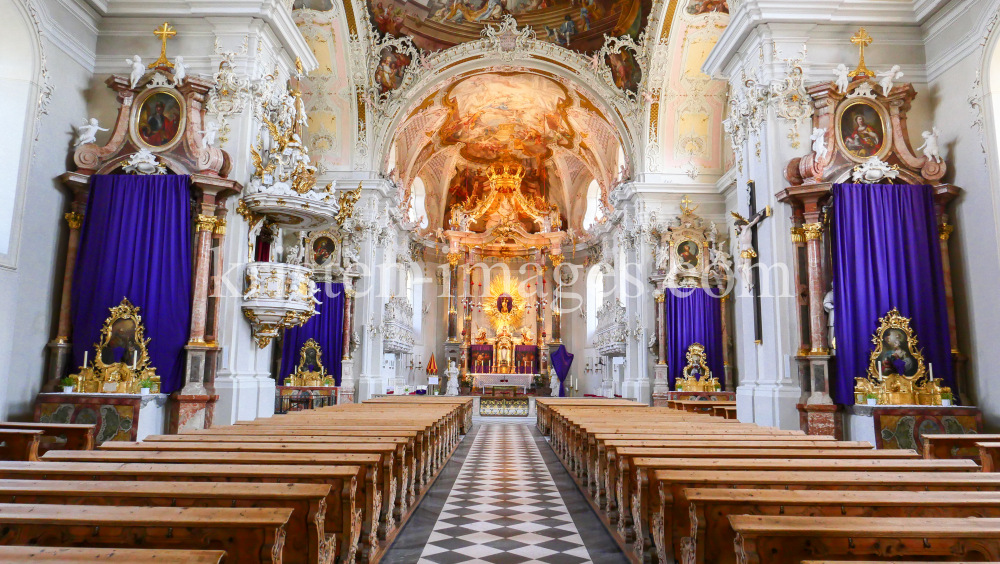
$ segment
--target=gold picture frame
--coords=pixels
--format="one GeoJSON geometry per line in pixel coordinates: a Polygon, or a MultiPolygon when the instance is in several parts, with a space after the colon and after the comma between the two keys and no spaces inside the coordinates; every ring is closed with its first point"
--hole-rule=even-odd
{"type": "Polygon", "coordinates": [[[719,382],[712,374],[707,364],[707,358],[704,346],[696,342],[688,347],[686,354],[687,365],[682,370],[682,377],[675,382],[675,389],[687,392],[715,392],[719,382]],[[700,376],[695,375],[695,369],[699,372],[700,376]]]}
{"type": "Polygon", "coordinates": [[[324,380],[329,377],[322,363],[322,350],[318,343],[313,339],[308,339],[303,345],[299,353],[299,361],[295,373],[291,374],[285,381],[285,385],[292,386],[315,387],[322,386],[324,380]],[[307,370],[310,365],[314,366],[316,370],[307,370]]]}
{"type": "Polygon", "coordinates": [[[176,90],[169,87],[157,87],[144,90],[135,100],[130,118],[129,136],[133,144],[140,148],[144,148],[155,153],[167,151],[179,144],[184,137],[187,121],[185,98],[176,90]],[[158,111],[161,104],[163,111],[158,111]],[[158,117],[154,120],[150,119],[154,116],[158,117]]]}
{"type": "Polygon", "coordinates": [[[886,108],[876,102],[864,97],[859,97],[844,101],[838,106],[835,118],[836,133],[835,137],[838,149],[851,161],[861,163],[873,157],[883,160],[892,150],[892,133],[890,117],[886,108]],[[845,120],[851,124],[847,131],[844,126],[845,120]],[[877,124],[870,123],[877,118],[877,124]],[[874,143],[877,136],[878,143],[874,143]]]}
{"type": "Polygon", "coordinates": [[[126,297],[122,301],[118,306],[109,308],[110,315],[105,321],[101,331],[101,339],[95,346],[94,360],[91,367],[84,367],[75,378],[78,382],[76,391],[86,393],[140,393],[140,380],[148,379],[152,381],[151,391],[159,394],[160,380],[150,362],[147,346],[151,339],[144,337],[144,326],[137,306],[133,305],[126,297]],[[124,348],[122,360],[118,361],[104,354],[116,348],[124,348]]]}

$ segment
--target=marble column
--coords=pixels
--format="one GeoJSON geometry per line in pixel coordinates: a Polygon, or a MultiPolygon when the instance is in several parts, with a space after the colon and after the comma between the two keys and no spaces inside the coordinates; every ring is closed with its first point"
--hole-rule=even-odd
{"type": "Polygon", "coordinates": [[[826,286],[822,268],[822,246],[823,224],[818,222],[804,224],[802,228],[806,238],[810,325],[810,355],[828,355],[830,351],[827,342],[827,331],[826,314],[823,308],[823,302],[826,291],[826,286]]]}
{"type": "Polygon", "coordinates": [[[212,237],[217,221],[216,216],[199,214],[195,218],[196,232],[194,249],[195,261],[194,265],[192,311],[189,340],[185,348],[187,352],[187,360],[185,370],[185,383],[180,395],[202,395],[207,393],[204,384],[204,377],[208,346],[205,339],[208,306],[209,274],[210,270],[212,237]]]}
{"type": "Polygon", "coordinates": [[[345,299],[343,325],[342,374],[338,403],[354,403],[354,393],[353,368],[354,364],[352,351],[353,323],[356,291],[350,287],[350,281],[345,276],[345,299]]]}
{"type": "Polygon", "coordinates": [[[561,320],[562,294],[562,286],[559,274],[559,267],[565,258],[560,254],[549,255],[553,265],[553,288],[554,292],[553,296],[552,319],[552,330],[551,343],[558,345],[562,343],[561,320]]]}
{"type": "Polygon", "coordinates": [[[448,305],[448,342],[453,343],[459,342],[458,335],[458,314],[457,310],[458,278],[458,263],[463,254],[455,252],[456,253],[448,253],[447,257],[450,267],[448,305]]]}
{"type": "Polygon", "coordinates": [[[940,250],[942,258],[943,274],[946,302],[948,314],[948,321],[952,355],[955,373],[955,378],[959,388],[959,398],[963,405],[972,405],[972,400],[968,393],[968,386],[965,371],[966,358],[958,348],[957,325],[955,315],[954,293],[948,241],[954,230],[954,225],[949,224],[945,221],[939,228],[940,250]]]}
{"type": "Polygon", "coordinates": [[[71,298],[73,275],[78,254],[81,229],[85,214],[76,212],[68,212],[64,216],[70,228],[67,245],[65,269],[64,273],[56,338],[48,344],[49,352],[49,377],[42,391],[56,391],[58,381],[74,371],[72,364],[72,346],[70,340],[72,336],[72,325],[70,317],[71,307],[71,298]]]}
{"type": "Polygon", "coordinates": [[[664,305],[665,301],[665,295],[663,290],[654,291],[654,309],[656,322],[657,340],[657,363],[654,369],[654,375],[653,406],[665,406],[666,397],[669,392],[668,366],[666,360],[666,338],[664,305]]]}

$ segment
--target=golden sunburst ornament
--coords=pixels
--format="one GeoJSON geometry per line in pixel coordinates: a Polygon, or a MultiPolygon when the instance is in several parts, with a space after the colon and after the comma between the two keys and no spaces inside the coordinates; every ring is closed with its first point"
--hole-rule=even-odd
{"type": "Polygon", "coordinates": [[[495,331],[499,331],[500,328],[506,326],[512,329],[518,327],[525,312],[526,299],[520,294],[517,281],[507,276],[496,276],[490,281],[489,293],[483,301],[483,309],[495,331]]]}

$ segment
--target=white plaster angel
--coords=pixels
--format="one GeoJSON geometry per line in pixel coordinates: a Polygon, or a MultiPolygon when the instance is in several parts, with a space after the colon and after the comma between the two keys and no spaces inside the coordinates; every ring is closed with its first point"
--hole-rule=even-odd
{"type": "Polygon", "coordinates": [[[130,80],[130,87],[134,89],[145,74],[146,70],[139,55],[134,55],[131,60],[127,59],[124,61],[131,67],[130,80]]]}
{"type": "Polygon", "coordinates": [[[876,77],[881,79],[879,83],[882,88],[884,96],[887,96],[893,87],[894,80],[900,80],[904,75],[904,73],[900,71],[900,65],[893,65],[890,70],[876,73],[876,77]]]}
{"type": "Polygon", "coordinates": [[[832,71],[836,77],[836,84],[838,93],[842,94],[846,94],[850,85],[849,70],[842,62],[832,71]]]}
{"type": "Polygon", "coordinates": [[[272,244],[270,256],[271,262],[277,263],[282,261],[284,254],[284,249],[281,232],[281,229],[276,226],[272,225],[270,230],[272,235],[272,244]]]}
{"type": "Polygon", "coordinates": [[[259,267],[256,264],[250,263],[247,268],[247,289],[244,295],[244,300],[250,300],[256,298],[260,291],[260,281],[261,283],[259,267]]]}
{"type": "Polygon", "coordinates": [[[815,154],[815,160],[820,160],[825,158],[828,154],[828,150],[825,139],[826,128],[818,128],[813,130],[811,135],[812,145],[812,149],[815,154]]]}
{"type": "Polygon", "coordinates": [[[307,294],[305,301],[313,304],[313,306],[323,304],[314,296],[321,291],[316,283],[311,277],[307,276],[306,278],[307,294]]]}
{"type": "Polygon", "coordinates": [[[459,370],[456,365],[454,360],[449,360],[449,367],[445,372],[446,377],[448,378],[446,396],[459,396],[459,370]]]}
{"type": "Polygon", "coordinates": [[[286,298],[290,301],[296,302],[299,301],[306,301],[308,295],[303,292],[305,283],[305,277],[304,273],[298,270],[293,270],[288,273],[288,286],[286,298]]]}
{"type": "Polygon", "coordinates": [[[84,123],[76,128],[77,134],[77,138],[74,145],[76,147],[91,143],[96,143],[96,133],[99,131],[109,131],[109,129],[99,127],[99,122],[97,118],[91,118],[89,121],[85,120],[84,123]]]}
{"type": "Polygon", "coordinates": [[[296,245],[289,248],[286,254],[285,259],[286,264],[298,266],[302,264],[303,254],[301,245],[296,245]]]}
{"type": "Polygon", "coordinates": [[[921,150],[928,160],[933,160],[937,163],[941,163],[942,159],[940,152],[939,138],[940,132],[938,128],[932,127],[932,131],[925,131],[921,134],[925,142],[916,150],[921,150]]]}
{"type": "Polygon", "coordinates": [[[350,244],[342,246],[343,266],[346,272],[353,272],[356,268],[360,260],[359,252],[357,248],[350,244]]]}
{"type": "Polygon", "coordinates": [[[550,368],[549,373],[550,376],[549,385],[551,389],[551,397],[559,397],[560,387],[560,382],[557,374],[554,368],[550,368]]]}
{"type": "Polygon", "coordinates": [[[205,130],[198,132],[203,135],[201,143],[201,148],[206,149],[212,146],[216,141],[217,135],[220,129],[220,125],[216,122],[207,122],[205,130]]]}
{"type": "Polygon", "coordinates": [[[174,63],[174,71],[173,86],[176,87],[183,84],[186,78],[186,67],[182,56],[177,56],[174,63]]]}

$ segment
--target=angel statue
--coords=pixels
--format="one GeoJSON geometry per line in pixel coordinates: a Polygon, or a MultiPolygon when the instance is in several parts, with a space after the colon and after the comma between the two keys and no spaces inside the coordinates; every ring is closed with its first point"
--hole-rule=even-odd
{"type": "Polygon", "coordinates": [[[80,126],[76,127],[77,134],[77,138],[74,146],[78,147],[87,144],[96,142],[96,135],[97,131],[109,131],[109,129],[99,127],[99,122],[97,118],[92,118],[88,121],[86,121],[80,126]]]}
{"type": "Polygon", "coordinates": [[[134,55],[131,60],[127,59],[124,61],[131,66],[130,81],[130,88],[135,89],[137,85],[144,75],[146,71],[146,67],[143,65],[141,57],[138,55],[134,55]]]}
{"type": "Polygon", "coordinates": [[[842,62],[832,71],[836,76],[836,85],[839,94],[846,94],[850,84],[849,70],[842,62]]]}
{"type": "Polygon", "coordinates": [[[883,95],[887,96],[892,88],[894,80],[900,79],[904,76],[904,72],[900,72],[900,65],[893,65],[890,70],[878,73],[876,73],[876,76],[881,79],[879,83],[883,90],[883,95]]]}
{"type": "Polygon", "coordinates": [[[549,384],[551,389],[551,397],[559,397],[560,393],[560,389],[561,383],[554,368],[550,368],[549,374],[550,376],[549,384]]]}
{"type": "Polygon", "coordinates": [[[176,87],[183,84],[186,77],[186,67],[182,56],[177,56],[174,65],[174,71],[173,86],[176,87]]]}
{"type": "Polygon", "coordinates": [[[220,129],[220,125],[216,122],[207,122],[205,130],[198,132],[203,135],[201,145],[201,149],[207,149],[215,143],[217,135],[220,129]]]}
{"type": "Polygon", "coordinates": [[[810,137],[813,142],[812,145],[812,149],[815,154],[815,160],[822,160],[827,156],[828,152],[825,139],[826,128],[815,128],[810,137]]]}
{"type": "Polygon", "coordinates": [[[752,267],[752,260],[758,256],[752,244],[753,236],[753,228],[772,213],[769,205],[763,210],[759,212],[749,220],[736,212],[730,212],[736,220],[736,225],[738,248],[738,268],[745,287],[749,293],[753,290],[752,267]]]}
{"type": "Polygon", "coordinates": [[[928,161],[932,160],[939,164],[942,160],[940,153],[940,147],[938,139],[940,132],[938,128],[932,127],[932,131],[925,131],[921,134],[925,142],[916,149],[922,151],[928,160],[928,161]]]}

